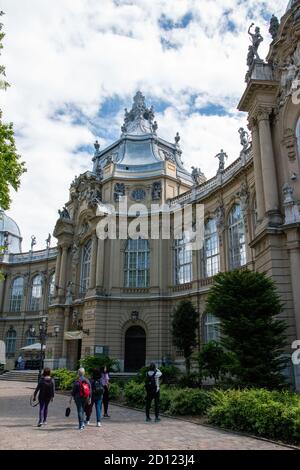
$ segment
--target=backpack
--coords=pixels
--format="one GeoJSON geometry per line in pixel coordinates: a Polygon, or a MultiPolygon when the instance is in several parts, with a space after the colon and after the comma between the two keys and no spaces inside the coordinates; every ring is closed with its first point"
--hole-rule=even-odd
{"type": "Polygon", "coordinates": [[[90,395],[90,387],[88,383],[86,381],[82,380],[80,382],[79,380],[79,385],[80,397],[83,398],[88,398],[90,395]]]}
{"type": "Polygon", "coordinates": [[[100,379],[94,381],[94,387],[93,394],[95,399],[99,399],[103,396],[104,390],[104,388],[100,379]]]}
{"type": "Polygon", "coordinates": [[[149,376],[148,373],[147,373],[145,386],[147,394],[154,396],[157,392],[157,387],[155,377],[157,371],[155,371],[153,375],[152,373],[152,376],[149,376]]]}

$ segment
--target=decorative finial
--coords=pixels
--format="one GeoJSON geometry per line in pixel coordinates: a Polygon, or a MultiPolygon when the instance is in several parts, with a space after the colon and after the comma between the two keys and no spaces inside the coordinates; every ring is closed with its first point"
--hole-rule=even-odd
{"type": "Polygon", "coordinates": [[[145,98],[139,90],[134,97],[133,102],[132,108],[129,112],[125,107],[124,122],[121,128],[122,134],[137,134],[137,135],[149,133],[153,133],[153,128],[154,112],[153,107],[147,108],[145,102],[145,98]]]}

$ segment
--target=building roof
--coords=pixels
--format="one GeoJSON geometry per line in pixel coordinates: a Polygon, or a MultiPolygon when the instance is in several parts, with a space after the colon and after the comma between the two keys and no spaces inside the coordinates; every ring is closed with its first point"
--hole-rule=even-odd
{"type": "Polygon", "coordinates": [[[11,235],[13,235],[19,238],[21,238],[21,233],[19,228],[16,222],[10,217],[6,215],[4,211],[0,208],[0,231],[1,233],[6,232],[11,235]]]}
{"type": "Polygon", "coordinates": [[[125,109],[124,123],[121,128],[122,133],[120,139],[105,149],[100,152],[99,145],[95,145],[96,151],[94,158],[94,167],[93,171],[97,173],[101,172],[107,163],[112,162],[115,164],[115,174],[123,177],[132,178],[136,177],[142,173],[146,176],[155,176],[163,172],[164,167],[164,163],[167,159],[171,161],[177,166],[177,175],[182,179],[189,183],[193,182],[191,175],[184,167],[181,158],[182,152],[179,145],[180,137],[178,132],[174,139],[174,143],[168,142],[157,136],[157,132],[158,126],[155,120],[154,109],[146,106],[145,99],[141,92],[137,92],[133,100],[132,110],[125,109]]]}

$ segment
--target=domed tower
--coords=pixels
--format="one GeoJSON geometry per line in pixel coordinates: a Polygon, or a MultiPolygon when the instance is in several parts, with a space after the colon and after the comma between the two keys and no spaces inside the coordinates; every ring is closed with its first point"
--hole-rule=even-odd
{"type": "Polygon", "coordinates": [[[4,248],[6,253],[21,253],[21,245],[22,239],[21,235],[20,230],[17,224],[13,219],[6,215],[4,211],[0,207],[0,246],[4,248]]]}

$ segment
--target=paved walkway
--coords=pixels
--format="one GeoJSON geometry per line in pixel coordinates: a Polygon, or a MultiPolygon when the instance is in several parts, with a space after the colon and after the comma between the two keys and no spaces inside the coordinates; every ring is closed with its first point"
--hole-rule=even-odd
{"type": "Polygon", "coordinates": [[[262,441],[216,430],[187,422],[163,418],[160,424],[151,423],[146,425],[143,413],[116,406],[110,406],[111,419],[103,420],[102,428],[96,428],[93,415],[92,424],[83,431],[77,431],[77,415],[74,406],[69,418],[65,418],[64,414],[68,398],[57,393],[54,403],[49,406],[48,426],[40,428],[36,428],[38,409],[30,407],[29,399],[36,384],[4,381],[0,383],[0,449],[91,449],[114,450],[169,450],[224,449],[248,449],[252,450],[281,449],[286,449],[285,447],[262,441]]]}

